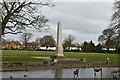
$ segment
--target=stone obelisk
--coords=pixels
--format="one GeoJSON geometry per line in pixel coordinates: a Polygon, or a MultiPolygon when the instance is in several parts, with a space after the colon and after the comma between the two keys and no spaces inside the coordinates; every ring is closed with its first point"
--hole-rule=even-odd
{"type": "Polygon", "coordinates": [[[60,20],[57,25],[58,29],[57,27],[57,39],[56,52],[56,56],[59,57],[64,57],[63,51],[62,40],[62,28],[60,20]]]}

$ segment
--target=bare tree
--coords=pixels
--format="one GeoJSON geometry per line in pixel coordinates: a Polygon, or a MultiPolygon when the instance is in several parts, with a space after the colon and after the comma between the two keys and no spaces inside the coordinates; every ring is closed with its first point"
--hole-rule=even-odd
{"type": "Polygon", "coordinates": [[[116,34],[112,37],[112,39],[116,44],[115,43],[116,47],[116,51],[119,52],[120,50],[120,30],[117,30],[116,34]]]}
{"type": "Polygon", "coordinates": [[[1,6],[2,4],[2,10],[1,12],[2,16],[0,22],[2,25],[2,27],[0,27],[0,30],[2,30],[1,35],[2,33],[2,35],[10,33],[13,34],[22,33],[24,29],[25,30],[27,28],[31,28],[40,30],[40,31],[44,29],[44,30],[47,29],[48,29],[48,23],[47,25],[48,19],[43,15],[42,14],[40,10],[40,7],[44,6],[48,6],[51,7],[55,5],[51,4],[50,0],[38,0],[38,2],[36,3],[31,0],[22,0],[22,2],[8,2],[7,0],[3,0],[3,3],[0,3],[1,6]]]}
{"type": "Polygon", "coordinates": [[[40,39],[40,44],[41,46],[45,46],[46,47],[46,51],[49,46],[54,47],[56,43],[53,37],[51,36],[53,35],[48,35],[44,36],[44,37],[40,39]]]}
{"type": "Polygon", "coordinates": [[[21,40],[25,46],[26,50],[27,49],[27,45],[29,40],[31,39],[32,35],[32,33],[23,33],[20,38],[21,38],[21,40]]]}
{"type": "Polygon", "coordinates": [[[111,25],[111,27],[115,29],[115,30],[119,30],[120,28],[120,0],[116,0],[116,2],[114,4],[114,9],[113,7],[114,11],[114,12],[111,19],[112,20],[111,25]]]}
{"type": "Polygon", "coordinates": [[[35,42],[38,43],[40,43],[41,38],[36,38],[35,42]]]}
{"type": "Polygon", "coordinates": [[[106,43],[107,40],[110,40],[115,33],[113,29],[112,28],[108,28],[104,30],[103,29],[102,36],[101,34],[98,38],[98,41],[104,43],[102,44],[106,43]]]}
{"type": "Polygon", "coordinates": [[[98,41],[103,43],[101,44],[105,46],[106,46],[109,51],[109,47],[112,47],[116,44],[112,41],[114,40],[112,39],[114,34],[115,34],[114,30],[112,28],[108,28],[106,29],[101,33],[103,34],[99,36],[98,41]]]}
{"type": "Polygon", "coordinates": [[[63,47],[65,50],[68,46],[68,50],[70,50],[70,48],[73,44],[73,42],[76,38],[76,37],[72,35],[68,35],[68,37],[66,37],[63,43],[63,47]]]}
{"type": "Polygon", "coordinates": [[[99,36],[99,41],[103,41],[105,43],[107,43],[105,44],[111,46],[109,45],[113,46],[112,45],[114,46],[114,43],[116,45],[116,49],[119,53],[120,49],[120,0],[116,0],[114,4],[114,9],[113,7],[114,11],[114,12],[111,19],[111,22],[108,28],[103,31],[102,35],[99,36]]]}
{"type": "Polygon", "coordinates": [[[114,30],[116,34],[113,36],[113,39],[116,43],[117,52],[119,52],[120,50],[120,0],[116,0],[116,2],[114,4],[114,15],[113,13],[112,17],[111,21],[112,19],[111,26],[114,30]]]}

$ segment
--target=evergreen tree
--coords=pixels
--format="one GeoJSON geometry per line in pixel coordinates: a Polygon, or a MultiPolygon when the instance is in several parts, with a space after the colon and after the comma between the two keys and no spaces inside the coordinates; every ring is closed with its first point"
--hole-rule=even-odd
{"type": "Polygon", "coordinates": [[[82,49],[83,52],[89,52],[89,43],[85,41],[83,44],[82,49]]]}
{"type": "Polygon", "coordinates": [[[96,47],[95,52],[99,53],[103,52],[102,49],[102,45],[99,43],[96,47]]]}
{"type": "Polygon", "coordinates": [[[94,52],[95,50],[95,45],[92,40],[91,40],[89,44],[90,52],[94,52]]]}

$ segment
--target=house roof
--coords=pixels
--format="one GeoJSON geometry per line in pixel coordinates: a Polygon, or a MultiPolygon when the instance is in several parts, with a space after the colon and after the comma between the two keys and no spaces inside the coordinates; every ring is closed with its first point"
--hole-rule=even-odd
{"type": "Polygon", "coordinates": [[[12,43],[16,45],[21,45],[21,43],[17,41],[12,41],[10,42],[5,43],[7,44],[11,44],[12,43]]]}

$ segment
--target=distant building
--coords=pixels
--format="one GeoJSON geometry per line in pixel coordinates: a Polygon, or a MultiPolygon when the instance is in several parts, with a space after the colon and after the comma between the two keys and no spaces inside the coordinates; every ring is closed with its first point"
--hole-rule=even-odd
{"type": "Polygon", "coordinates": [[[111,46],[104,46],[103,45],[102,50],[108,50],[109,48],[109,51],[115,51],[117,49],[115,47],[111,46]]]}
{"type": "Polygon", "coordinates": [[[67,49],[72,50],[80,50],[81,52],[82,48],[81,47],[77,48],[79,47],[68,47],[64,50],[69,50],[67,49]]]}
{"type": "Polygon", "coordinates": [[[65,51],[66,50],[77,50],[81,51],[82,50],[82,46],[78,45],[80,46],[73,44],[72,43],[71,47],[66,47],[65,51]]]}
{"type": "Polygon", "coordinates": [[[21,47],[21,43],[17,41],[10,41],[12,42],[8,42],[2,43],[2,49],[20,49],[21,47]]]}
{"type": "MultiPolygon", "coordinates": [[[[31,43],[27,43],[27,49],[32,49],[37,50],[35,49],[40,49],[40,45],[38,43],[34,42],[29,42],[31,43]]],[[[22,47],[23,48],[25,48],[25,44],[23,42],[22,47]]]]}
{"type": "MultiPolygon", "coordinates": [[[[56,47],[48,47],[47,50],[56,50],[56,47]]],[[[41,50],[46,50],[46,47],[40,47],[41,50]]]]}

